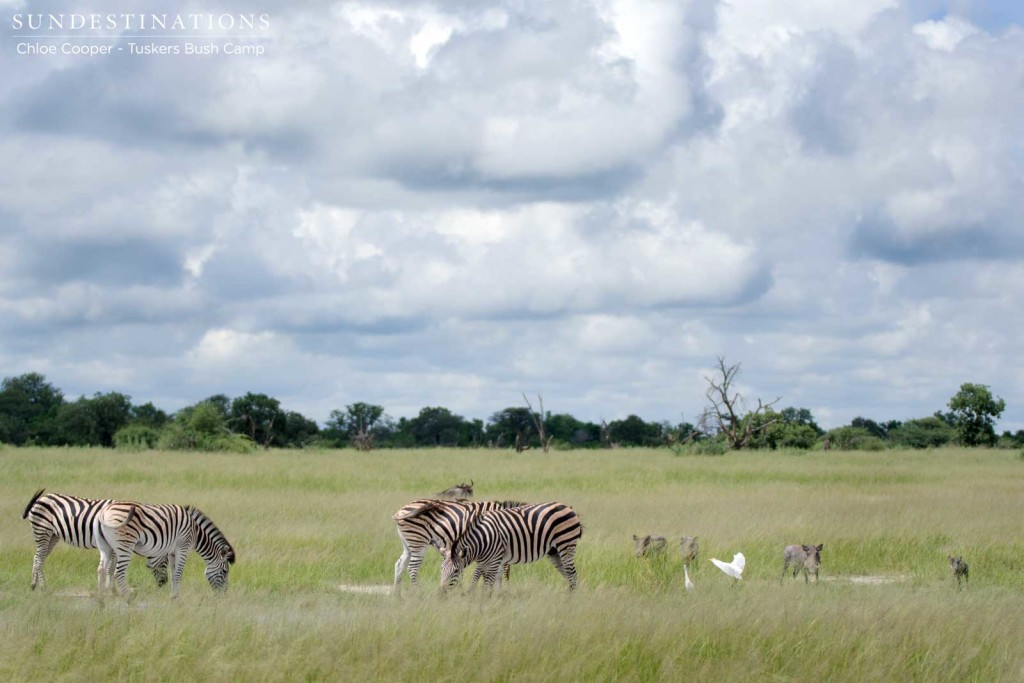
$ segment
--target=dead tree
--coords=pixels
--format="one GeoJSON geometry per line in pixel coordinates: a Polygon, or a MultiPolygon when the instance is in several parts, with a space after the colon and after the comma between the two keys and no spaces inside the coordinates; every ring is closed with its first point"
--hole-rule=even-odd
{"type": "Polygon", "coordinates": [[[741,367],[739,363],[727,366],[724,358],[719,357],[714,377],[704,377],[708,384],[706,394],[709,404],[704,410],[699,420],[698,426],[705,434],[719,433],[723,435],[732,449],[736,450],[748,445],[754,435],[764,430],[778,421],[777,416],[764,421],[757,419],[759,415],[768,411],[781,398],[765,403],[758,397],[756,409],[749,411],[744,397],[735,390],[733,386],[741,367]]]}
{"type": "Polygon", "coordinates": [[[524,392],[523,397],[526,403],[535,427],[538,433],[541,445],[544,453],[548,453],[551,442],[553,437],[547,435],[544,423],[544,419],[545,415],[542,395],[538,394],[540,410],[540,414],[535,413],[531,403],[524,392]]]}

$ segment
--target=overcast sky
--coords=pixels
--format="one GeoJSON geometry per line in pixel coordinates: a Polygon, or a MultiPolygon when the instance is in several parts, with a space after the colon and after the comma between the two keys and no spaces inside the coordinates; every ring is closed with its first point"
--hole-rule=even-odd
{"type": "Polygon", "coordinates": [[[356,400],[378,403],[397,418],[437,404],[476,418],[542,393],[547,409],[589,419],[693,420],[704,404],[705,376],[719,356],[741,364],[743,393],[810,409],[823,427],[839,426],[859,415],[879,420],[915,418],[943,408],[962,382],[986,383],[1008,403],[999,429],[1024,429],[1024,10],[1018,2],[850,0],[568,0],[203,3],[201,12],[267,12],[270,22],[263,56],[19,56],[11,17],[18,12],[197,12],[197,5],[143,2],[0,2],[0,374],[43,373],[69,397],[116,389],[171,411],[215,393],[264,392],[316,420],[356,400]]]}

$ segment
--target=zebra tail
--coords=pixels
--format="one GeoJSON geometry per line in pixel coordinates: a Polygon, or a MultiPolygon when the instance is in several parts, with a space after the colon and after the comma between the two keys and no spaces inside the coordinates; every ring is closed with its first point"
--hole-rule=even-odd
{"type": "Polygon", "coordinates": [[[393,515],[393,519],[398,520],[412,519],[431,510],[436,509],[437,505],[431,502],[427,502],[412,510],[405,512],[401,510],[397,512],[393,515]]]}
{"type": "Polygon", "coordinates": [[[116,525],[112,524],[107,524],[104,518],[103,524],[111,528],[118,529],[128,524],[132,520],[136,513],[138,505],[134,504],[127,504],[130,505],[128,514],[124,521],[116,525]]]}
{"type": "Polygon", "coordinates": [[[23,513],[22,518],[27,519],[31,509],[36,502],[39,498],[44,492],[46,488],[40,488],[34,495],[26,507],[23,513]]]}

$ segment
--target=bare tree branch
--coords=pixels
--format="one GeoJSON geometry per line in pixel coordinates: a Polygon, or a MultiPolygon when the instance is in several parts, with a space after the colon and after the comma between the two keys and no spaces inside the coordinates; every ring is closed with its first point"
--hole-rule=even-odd
{"type": "Polygon", "coordinates": [[[538,394],[540,410],[539,418],[528,398],[524,392],[523,397],[526,403],[535,427],[538,433],[541,445],[544,453],[548,453],[552,437],[547,436],[544,424],[544,419],[545,415],[542,395],[538,394]]]}
{"type": "Polygon", "coordinates": [[[764,421],[756,420],[757,416],[768,411],[781,398],[765,403],[758,397],[756,408],[752,411],[747,410],[747,404],[743,397],[733,386],[741,368],[741,364],[727,365],[723,357],[718,357],[715,376],[711,377],[705,376],[708,387],[705,395],[709,402],[698,421],[698,426],[705,434],[722,433],[732,449],[739,449],[749,444],[753,436],[778,421],[777,417],[764,421]]]}

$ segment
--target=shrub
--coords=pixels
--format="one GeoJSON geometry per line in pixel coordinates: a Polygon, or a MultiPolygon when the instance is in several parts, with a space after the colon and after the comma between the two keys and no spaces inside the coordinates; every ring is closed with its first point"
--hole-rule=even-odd
{"type": "Polygon", "coordinates": [[[831,448],[839,450],[882,450],[884,444],[878,437],[871,434],[867,429],[861,427],[846,426],[832,429],[827,434],[831,448]]]}
{"type": "Polygon", "coordinates": [[[160,433],[158,430],[146,425],[140,424],[131,424],[120,429],[115,433],[113,438],[115,447],[119,449],[130,450],[141,450],[154,448],[158,443],[160,439],[160,433]]]}
{"type": "Polygon", "coordinates": [[[908,421],[890,433],[890,439],[897,444],[913,448],[919,448],[940,447],[948,444],[956,438],[956,430],[946,422],[934,416],[908,421]]]}

